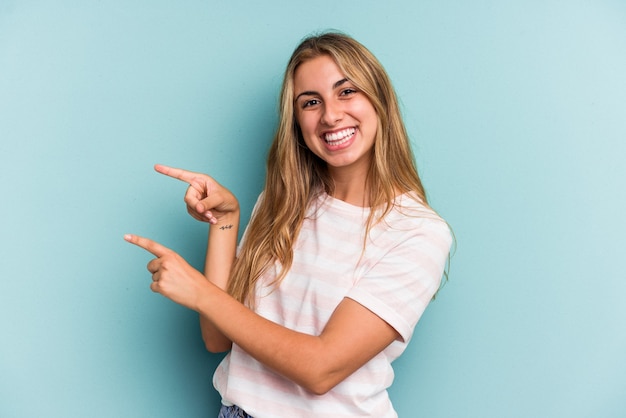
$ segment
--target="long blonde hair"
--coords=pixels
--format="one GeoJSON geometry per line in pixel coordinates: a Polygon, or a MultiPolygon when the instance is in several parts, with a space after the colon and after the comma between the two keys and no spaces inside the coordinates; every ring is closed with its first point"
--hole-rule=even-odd
{"type": "Polygon", "coordinates": [[[294,111],[294,74],[300,64],[321,55],[330,56],[350,81],[370,100],[378,115],[378,125],[368,177],[368,189],[370,206],[381,210],[371,211],[366,226],[366,237],[374,224],[385,216],[393,207],[393,201],[398,192],[411,192],[427,204],[425,192],[418,174],[408,137],[400,112],[396,95],[386,71],[370,51],[351,37],[333,32],[309,37],[303,40],[293,53],[285,71],[280,98],[280,121],[267,159],[267,171],[264,194],[248,226],[245,238],[232,270],[228,290],[231,295],[243,303],[254,306],[253,292],[256,283],[266,269],[276,262],[280,263],[280,272],[274,283],[279,283],[290,269],[293,259],[293,245],[304,220],[309,203],[322,191],[332,194],[334,186],[325,162],[313,154],[305,145],[294,111]]]}

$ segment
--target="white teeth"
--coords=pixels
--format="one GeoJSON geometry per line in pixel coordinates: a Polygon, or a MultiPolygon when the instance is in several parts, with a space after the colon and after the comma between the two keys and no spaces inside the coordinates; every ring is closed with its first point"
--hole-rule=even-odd
{"type": "Polygon", "coordinates": [[[326,134],[324,138],[327,143],[334,145],[340,145],[348,140],[353,136],[355,132],[355,128],[349,128],[338,132],[326,134]]]}

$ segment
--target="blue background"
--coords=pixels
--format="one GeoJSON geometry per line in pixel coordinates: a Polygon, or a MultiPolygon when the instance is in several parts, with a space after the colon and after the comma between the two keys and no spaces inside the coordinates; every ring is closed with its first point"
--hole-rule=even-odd
{"type": "Polygon", "coordinates": [[[626,417],[626,276],[624,272],[626,148],[626,2],[615,0],[410,1],[265,1],[0,1],[0,417],[215,417],[219,400],[211,385],[212,371],[221,357],[204,351],[194,314],[150,292],[145,265],[152,257],[122,241],[126,231],[149,236],[178,251],[199,268],[202,264],[207,228],[187,216],[182,200],[185,185],[152,172],[156,162],[209,173],[238,194],[246,217],[262,185],[265,155],[276,123],[276,99],[285,63],[300,38],[313,31],[336,27],[354,36],[378,55],[395,83],[432,205],[451,223],[458,241],[448,283],[425,314],[405,355],[395,363],[396,381],[390,393],[401,417],[626,417]]]}

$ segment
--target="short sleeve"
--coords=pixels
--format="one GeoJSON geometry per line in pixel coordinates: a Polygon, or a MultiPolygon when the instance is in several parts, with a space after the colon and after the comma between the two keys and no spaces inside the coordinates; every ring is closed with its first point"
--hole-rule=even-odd
{"type": "Polygon", "coordinates": [[[373,236],[366,249],[366,261],[360,277],[356,277],[356,282],[346,296],[354,300],[373,312],[388,323],[398,332],[405,343],[410,340],[415,326],[440,285],[452,241],[450,230],[445,222],[439,218],[431,219],[418,219],[412,218],[373,236]]]}

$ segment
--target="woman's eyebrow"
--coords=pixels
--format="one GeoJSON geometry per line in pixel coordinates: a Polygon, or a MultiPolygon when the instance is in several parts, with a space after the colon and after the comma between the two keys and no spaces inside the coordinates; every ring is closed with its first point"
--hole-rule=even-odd
{"type": "MultiPolygon", "coordinates": [[[[311,96],[318,95],[320,94],[314,91],[304,91],[296,96],[295,101],[296,101],[302,96],[311,96]]],[[[343,84],[349,81],[349,79],[348,78],[344,78],[334,83],[332,87],[333,90],[337,88],[343,84]]]]}
{"type": "Polygon", "coordinates": [[[348,78],[344,78],[338,81],[333,84],[333,89],[334,89],[349,81],[349,79],[348,78]]]}
{"type": "Polygon", "coordinates": [[[318,93],[314,91],[305,91],[297,95],[294,101],[298,101],[298,99],[302,96],[313,96],[318,95],[318,93]]]}

